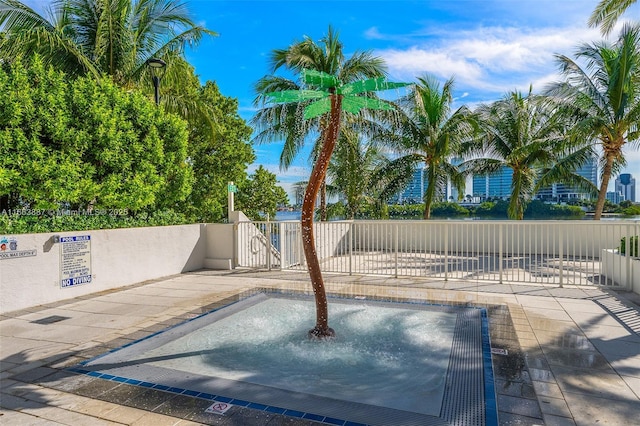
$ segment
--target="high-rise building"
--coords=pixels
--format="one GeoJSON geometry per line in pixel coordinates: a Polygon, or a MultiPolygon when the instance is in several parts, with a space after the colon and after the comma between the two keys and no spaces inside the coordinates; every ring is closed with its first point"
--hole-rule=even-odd
{"type": "MultiPolygon", "coordinates": [[[[428,180],[426,177],[426,168],[422,166],[415,170],[412,179],[404,189],[389,200],[392,203],[397,203],[418,204],[424,202],[424,195],[428,184],[428,180]]],[[[450,189],[449,184],[440,192],[436,192],[436,199],[433,201],[443,201],[447,199],[447,194],[450,189]]],[[[457,197],[457,193],[453,194],[457,197]]]]}
{"type": "MultiPolygon", "coordinates": [[[[541,190],[536,194],[538,198],[545,200],[565,202],[578,199],[589,199],[591,195],[583,190],[568,185],[556,183],[558,184],[553,184],[551,188],[546,188],[541,190]]],[[[594,157],[576,171],[577,174],[585,178],[591,182],[597,187],[598,179],[597,157],[594,157]]]]}
{"type": "Polygon", "coordinates": [[[511,168],[503,166],[498,173],[490,175],[474,175],[472,182],[473,196],[485,200],[488,198],[506,198],[510,197],[513,171],[511,168]]]}
{"type": "Polygon", "coordinates": [[[621,192],[617,191],[613,192],[610,191],[606,193],[606,199],[612,203],[617,204],[625,200],[624,196],[621,192]]]}
{"type": "Polygon", "coordinates": [[[403,191],[399,192],[391,201],[393,203],[407,203],[411,204],[422,203],[426,187],[426,184],[424,176],[425,167],[420,167],[414,171],[412,179],[403,191]]]}
{"type": "Polygon", "coordinates": [[[630,174],[626,173],[624,174],[620,174],[618,178],[615,181],[615,192],[620,192],[624,196],[624,200],[628,200],[634,202],[636,201],[636,187],[635,178],[630,174]]]}

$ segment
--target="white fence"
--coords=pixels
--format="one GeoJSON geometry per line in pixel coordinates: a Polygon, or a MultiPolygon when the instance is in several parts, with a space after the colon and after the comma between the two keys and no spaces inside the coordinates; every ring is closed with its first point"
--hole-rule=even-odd
{"type": "MultiPolygon", "coordinates": [[[[616,285],[639,291],[640,283],[636,265],[640,260],[631,256],[629,251],[623,256],[616,253],[616,261],[603,260],[603,250],[616,251],[622,239],[640,235],[640,222],[634,221],[343,221],[315,223],[316,248],[323,271],[356,274],[375,274],[391,276],[411,276],[444,279],[488,280],[501,282],[594,285],[616,285]]],[[[241,222],[236,225],[238,238],[236,264],[240,267],[278,269],[305,269],[299,222],[241,222]]]]}

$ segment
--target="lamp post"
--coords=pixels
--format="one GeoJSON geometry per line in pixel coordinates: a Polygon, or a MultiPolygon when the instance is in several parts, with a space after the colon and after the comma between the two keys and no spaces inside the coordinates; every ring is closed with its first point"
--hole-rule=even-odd
{"type": "Polygon", "coordinates": [[[157,106],[159,103],[159,87],[160,81],[165,72],[166,62],[161,59],[155,58],[151,58],[146,61],[151,70],[152,80],[154,88],[155,102],[157,106]]]}

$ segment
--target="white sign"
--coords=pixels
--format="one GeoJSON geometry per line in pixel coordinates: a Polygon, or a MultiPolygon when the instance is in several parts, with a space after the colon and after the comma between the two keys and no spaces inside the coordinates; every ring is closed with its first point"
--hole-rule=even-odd
{"type": "Polygon", "coordinates": [[[90,283],[92,279],[91,264],[91,242],[90,235],[81,236],[61,237],[60,240],[61,247],[60,252],[60,283],[62,288],[90,283]]]}
{"type": "Polygon", "coordinates": [[[6,252],[0,252],[0,259],[9,259],[14,258],[29,257],[36,256],[37,254],[37,250],[33,249],[33,250],[12,251],[6,252]]]}
{"type": "Polygon", "coordinates": [[[7,259],[26,257],[37,256],[37,250],[34,249],[30,250],[19,250],[17,237],[0,236],[0,260],[7,259]]]}
{"type": "Polygon", "coordinates": [[[219,414],[223,414],[231,408],[232,406],[231,404],[219,402],[216,402],[213,404],[204,411],[208,413],[219,414]]]}

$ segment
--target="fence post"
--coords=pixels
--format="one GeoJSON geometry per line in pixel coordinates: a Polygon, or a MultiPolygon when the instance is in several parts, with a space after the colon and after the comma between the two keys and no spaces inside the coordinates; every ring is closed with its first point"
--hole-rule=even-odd
{"type": "Polygon", "coordinates": [[[266,236],[266,244],[265,244],[267,251],[266,255],[267,267],[268,270],[271,271],[271,250],[272,246],[271,241],[271,234],[270,223],[267,218],[265,234],[266,236]]]}
{"type": "Polygon", "coordinates": [[[280,261],[280,265],[279,270],[281,271],[285,269],[285,260],[288,266],[287,251],[286,242],[287,238],[285,238],[284,229],[285,222],[278,222],[278,231],[279,235],[278,242],[279,240],[280,261]]]}
{"type": "Polygon", "coordinates": [[[448,263],[449,265],[448,256],[448,252],[449,232],[449,228],[448,224],[445,224],[444,241],[444,280],[448,282],[448,263]]]}
{"type": "Polygon", "coordinates": [[[499,283],[501,283],[502,285],[503,279],[503,223],[499,224],[499,283]]]}
{"type": "Polygon", "coordinates": [[[396,224],[394,228],[394,253],[395,273],[395,278],[398,278],[398,257],[399,243],[398,245],[399,237],[399,231],[398,224],[396,224]]]}
{"type": "Polygon", "coordinates": [[[306,269],[306,258],[303,251],[302,230],[302,226],[300,221],[298,221],[296,226],[297,234],[297,242],[298,260],[300,267],[301,265],[302,270],[306,269]]]}
{"type": "Polygon", "coordinates": [[[631,263],[632,256],[636,255],[635,250],[635,237],[629,226],[626,226],[626,234],[627,234],[625,246],[625,260],[626,278],[625,289],[633,289],[633,285],[631,263]]]}
{"type": "Polygon", "coordinates": [[[349,224],[349,237],[348,241],[349,247],[348,245],[349,261],[349,275],[352,275],[352,265],[353,247],[354,231],[354,223],[352,220],[349,224]]]}
{"type": "Polygon", "coordinates": [[[563,288],[563,238],[563,234],[562,229],[559,229],[558,236],[559,234],[559,288],[563,288]]]}
{"type": "MultiPolygon", "coordinates": [[[[640,289],[635,289],[636,276],[635,278],[634,272],[640,271],[638,267],[634,268],[631,259],[629,259],[629,273],[626,275],[630,278],[627,281],[626,289],[633,292],[634,291],[637,293],[640,289]]],[[[632,234],[635,239],[633,243],[633,254],[636,258],[640,258],[640,253],[638,253],[638,247],[640,236],[640,222],[635,221],[633,225],[633,230],[632,234]]]]}

